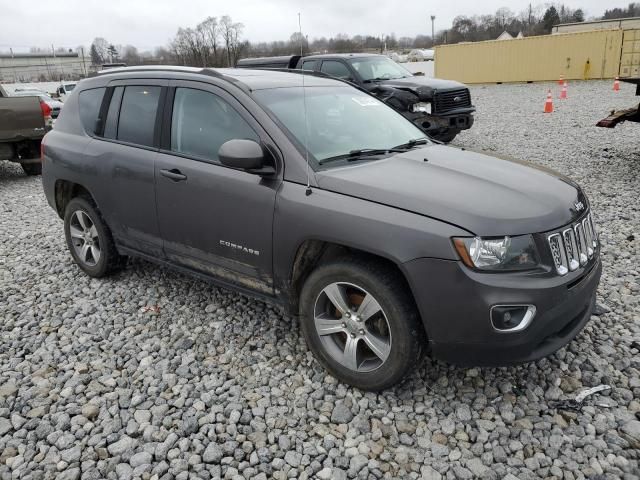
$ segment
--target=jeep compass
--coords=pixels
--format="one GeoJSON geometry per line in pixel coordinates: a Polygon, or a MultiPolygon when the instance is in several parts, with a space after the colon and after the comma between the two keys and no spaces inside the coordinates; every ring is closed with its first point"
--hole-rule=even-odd
{"type": "Polygon", "coordinates": [[[589,321],[601,272],[598,238],[588,200],[578,185],[566,177],[543,168],[432,142],[410,121],[372,95],[345,82],[306,72],[293,73],[244,69],[202,69],[183,67],[135,67],[112,69],[79,83],[67,100],[54,129],[43,141],[43,187],[50,205],[64,221],[66,243],[75,263],[89,276],[102,277],[122,268],[126,256],[137,256],[279,304],[298,319],[307,344],[319,362],[338,379],[363,389],[380,390],[395,384],[414,366],[422,354],[464,365],[502,365],[532,361],[552,353],[572,340],[589,321]]]}

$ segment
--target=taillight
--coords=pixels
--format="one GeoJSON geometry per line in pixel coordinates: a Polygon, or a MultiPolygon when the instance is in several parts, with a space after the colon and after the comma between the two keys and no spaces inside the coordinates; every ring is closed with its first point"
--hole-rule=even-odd
{"type": "Polygon", "coordinates": [[[52,113],[52,110],[50,106],[45,102],[41,100],[40,101],[40,105],[43,116],[44,117],[50,117],[52,113]]]}

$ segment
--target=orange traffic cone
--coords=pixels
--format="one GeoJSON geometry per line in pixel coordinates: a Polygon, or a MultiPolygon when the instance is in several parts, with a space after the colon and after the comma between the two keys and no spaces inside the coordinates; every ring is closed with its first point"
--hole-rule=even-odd
{"type": "Polygon", "coordinates": [[[613,88],[614,91],[619,91],[620,89],[619,77],[615,77],[613,88]]]}
{"type": "Polygon", "coordinates": [[[544,108],[544,113],[552,113],[553,111],[553,106],[551,90],[549,90],[547,96],[547,97],[544,108]]]}
{"type": "Polygon", "coordinates": [[[567,97],[567,82],[565,81],[562,87],[560,94],[560,99],[566,99],[567,97]]]}
{"type": "Polygon", "coordinates": [[[560,75],[560,77],[558,81],[558,85],[563,85],[564,81],[564,79],[563,75],[560,75]]]}

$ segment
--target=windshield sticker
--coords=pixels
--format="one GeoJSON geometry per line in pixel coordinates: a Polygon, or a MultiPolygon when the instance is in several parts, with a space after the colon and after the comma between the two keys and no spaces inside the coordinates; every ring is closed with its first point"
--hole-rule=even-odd
{"type": "Polygon", "coordinates": [[[374,106],[378,106],[382,105],[382,103],[375,99],[370,97],[366,97],[362,96],[363,97],[352,97],[352,100],[357,103],[361,106],[365,107],[374,106]]]}

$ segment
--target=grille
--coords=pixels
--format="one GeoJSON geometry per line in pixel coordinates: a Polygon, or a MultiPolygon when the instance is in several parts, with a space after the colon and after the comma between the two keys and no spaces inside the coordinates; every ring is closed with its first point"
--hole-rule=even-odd
{"type": "Polygon", "coordinates": [[[570,271],[574,271],[581,266],[585,266],[594,257],[598,242],[598,238],[591,213],[589,213],[582,220],[571,225],[559,232],[554,233],[548,236],[548,241],[556,270],[559,275],[565,275],[570,271]]]}
{"type": "Polygon", "coordinates": [[[435,111],[439,113],[443,113],[454,109],[471,107],[471,99],[469,89],[458,89],[456,90],[452,90],[441,92],[437,92],[435,96],[435,111]]]}

